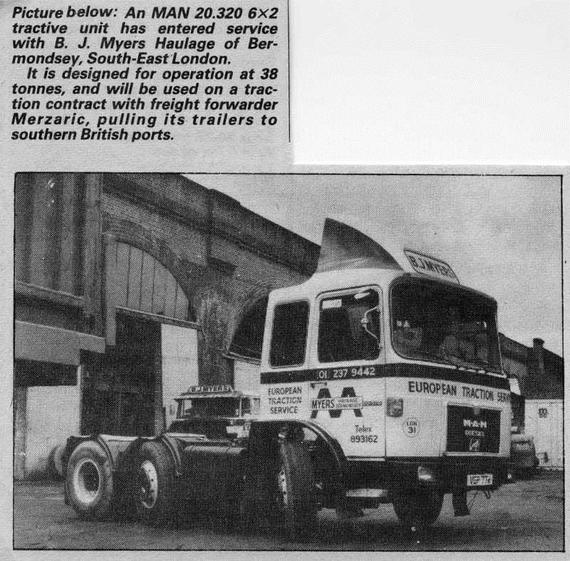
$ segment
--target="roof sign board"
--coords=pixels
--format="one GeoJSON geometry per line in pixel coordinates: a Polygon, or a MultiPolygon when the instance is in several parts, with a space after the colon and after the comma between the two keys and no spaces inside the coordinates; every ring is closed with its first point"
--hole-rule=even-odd
{"type": "Polygon", "coordinates": [[[435,258],[418,253],[412,250],[405,249],[404,252],[409,262],[414,270],[419,273],[453,282],[459,283],[459,280],[450,266],[445,262],[435,258]]]}
{"type": "Polygon", "coordinates": [[[225,393],[232,392],[233,390],[232,386],[228,384],[220,384],[216,385],[204,385],[190,386],[184,394],[193,394],[216,393],[225,393]]]}

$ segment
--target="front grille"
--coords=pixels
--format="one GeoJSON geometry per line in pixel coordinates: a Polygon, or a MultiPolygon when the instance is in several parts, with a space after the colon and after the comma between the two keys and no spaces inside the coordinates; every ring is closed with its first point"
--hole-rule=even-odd
{"type": "Polygon", "coordinates": [[[447,452],[488,453],[498,453],[500,441],[500,411],[481,408],[449,405],[448,409],[447,422],[447,452]]]}

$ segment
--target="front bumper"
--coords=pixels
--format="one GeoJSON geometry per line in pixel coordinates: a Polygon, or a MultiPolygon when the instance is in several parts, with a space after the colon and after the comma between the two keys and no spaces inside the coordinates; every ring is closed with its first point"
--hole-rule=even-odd
{"type": "Polygon", "coordinates": [[[394,490],[416,488],[436,488],[445,493],[479,489],[488,490],[493,490],[508,482],[509,464],[509,458],[461,456],[447,456],[439,458],[388,458],[382,462],[365,462],[349,461],[346,466],[344,478],[346,488],[352,489],[362,487],[394,490]],[[492,483],[483,485],[468,485],[468,475],[492,474],[492,483]],[[422,473],[432,473],[432,478],[418,478],[418,471],[421,466],[422,473]]]}

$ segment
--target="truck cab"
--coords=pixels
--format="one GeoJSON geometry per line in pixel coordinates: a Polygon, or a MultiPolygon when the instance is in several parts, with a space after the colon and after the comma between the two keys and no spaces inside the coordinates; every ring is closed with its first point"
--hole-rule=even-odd
{"type": "Polygon", "coordinates": [[[229,385],[200,385],[190,387],[175,399],[177,403],[177,415],[168,428],[167,434],[196,434],[203,435],[209,439],[224,439],[247,438],[252,421],[259,413],[259,398],[257,394],[239,391],[234,389],[229,385]]]}
{"type": "Polygon", "coordinates": [[[506,482],[510,443],[510,390],[506,375],[502,371],[496,318],[497,304],[493,298],[460,284],[451,267],[443,261],[406,248],[396,257],[355,229],[327,219],[318,270],[305,284],[272,292],[269,299],[261,366],[261,420],[304,420],[321,428],[337,444],[343,455],[343,482],[349,494],[395,498],[423,488],[455,493],[456,513],[465,513],[464,494],[471,489],[491,490],[506,482]]]}

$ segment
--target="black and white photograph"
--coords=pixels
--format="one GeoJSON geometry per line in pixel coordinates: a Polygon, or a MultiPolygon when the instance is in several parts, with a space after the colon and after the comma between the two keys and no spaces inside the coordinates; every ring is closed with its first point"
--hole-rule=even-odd
{"type": "Polygon", "coordinates": [[[565,351],[567,347],[567,184],[570,167],[569,4],[558,0],[450,1],[348,0],[7,0],[0,3],[0,153],[0,309],[0,443],[6,452],[0,455],[0,558],[21,561],[44,559],[221,559],[361,556],[458,557],[468,553],[511,558],[566,553],[565,351]]]}
{"type": "Polygon", "coordinates": [[[46,172],[15,175],[14,549],[145,550],[558,551],[564,549],[561,177],[556,175],[304,173],[292,174],[143,174],[46,172]]]}

